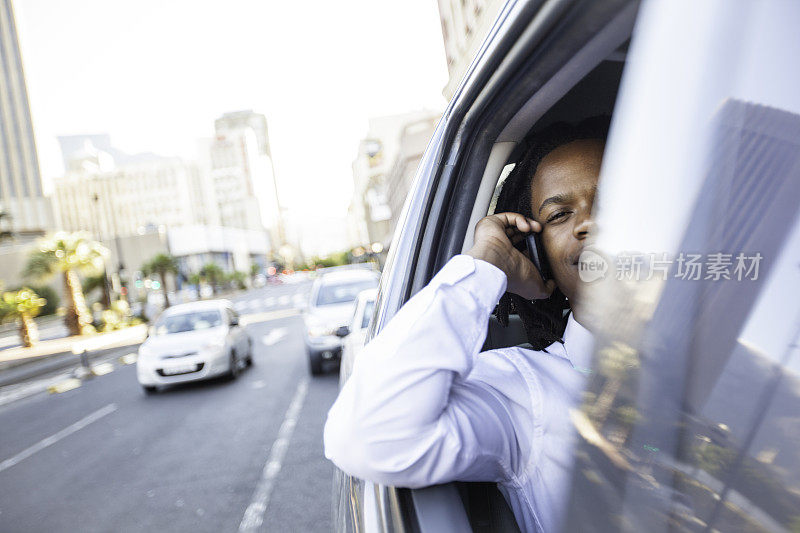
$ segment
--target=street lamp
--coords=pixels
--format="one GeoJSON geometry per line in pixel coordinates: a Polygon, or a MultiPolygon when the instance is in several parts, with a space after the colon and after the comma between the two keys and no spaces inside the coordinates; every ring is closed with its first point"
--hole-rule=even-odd
{"type": "MultiPolygon", "coordinates": [[[[112,212],[114,246],[118,262],[116,276],[118,281],[119,291],[115,286],[114,288],[125,302],[129,304],[128,291],[124,280],[127,275],[125,268],[123,256],[120,244],[120,239],[116,221],[115,214],[112,212]]],[[[95,205],[95,215],[96,220],[95,227],[98,238],[102,239],[106,237],[101,230],[99,213],[100,209],[99,204],[99,195],[95,192],[92,197],[95,205]]],[[[106,270],[104,283],[108,284],[108,276],[106,270]]],[[[110,296],[108,305],[110,306],[110,296]]]]}

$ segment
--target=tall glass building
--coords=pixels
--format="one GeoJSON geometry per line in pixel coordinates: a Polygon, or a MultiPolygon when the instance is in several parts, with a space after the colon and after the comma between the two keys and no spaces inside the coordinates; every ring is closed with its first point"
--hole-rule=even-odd
{"type": "Polygon", "coordinates": [[[35,235],[52,226],[52,213],[48,199],[44,196],[34,137],[28,97],[11,0],[0,0],[0,208],[10,215],[11,228],[17,236],[35,235]]]}

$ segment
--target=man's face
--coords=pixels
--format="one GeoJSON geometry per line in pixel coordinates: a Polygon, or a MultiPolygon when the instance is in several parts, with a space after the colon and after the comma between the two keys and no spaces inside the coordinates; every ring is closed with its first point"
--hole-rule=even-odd
{"type": "Polygon", "coordinates": [[[533,218],[542,225],[542,241],[557,285],[567,298],[572,300],[576,297],[579,283],[578,259],[590,233],[594,230],[591,214],[600,170],[604,145],[601,140],[591,139],[574,141],[556,148],[542,159],[532,179],[531,200],[533,218]]]}

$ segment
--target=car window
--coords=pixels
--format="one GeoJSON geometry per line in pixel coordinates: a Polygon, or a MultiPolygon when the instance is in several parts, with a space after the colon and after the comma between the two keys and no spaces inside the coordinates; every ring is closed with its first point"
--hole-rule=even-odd
{"type": "MultiPolygon", "coordinates": [[[[796,92],[800,71],[780,60],[800,51],[800,38],[789,20],[800,15],[800,4],[764,2],[745,14],[727,17],[713,37],[667,14],[673,3],[649,4],[641,16],[642,36],[651,20],[674,20],[674,27],[635,44],[630,54],[641,60],[627,74],[625,90],[637,97],[620,100],[601,178],[596,267],[583,297],[597,335],[594,359],[580,409],[572,415],[578,438],[567,530],[598,531],[621,528],[640,531],[793,531],[800,525],[800,416],[800,301],[795,293],[800,281],[800,95],[796,92]],[[636,67],[656,63],[669,35],[677,35],[681,26],[681,47],[695,48],[693,58],[639,74],[636,67]],[[703,85],[687,92],[677,91],[668,111],[664,111],[663,86],[690,83],[691,76],[703,76],[703,85]]],[[[700,17],[720,15],[707,5],[700,17]]]]}
{"type": "Polygon", "coordinates": [[[375,300],[367,300],[365,303],[364,308],[361,319],[361,330],[368,327],[374,311],[375,304],[375,300]]]}
{"type": "Polygon", "coordinates": [[[377,279],[370,279],[366,280],[362,280],[346,282],[323,284],[319,289],[315,303],[316,306],[321,306],[353,302],[359,293],[363,290],[375,287],[377,284],[377,279]]]}
{"type": "Polygon", "coordinates": [[[208,329],[222,325],[222,314],[217,310],[206,310],[170,315],[162,318],[155,324],[154,331],[156,336],[166,335],[208,329]]]}

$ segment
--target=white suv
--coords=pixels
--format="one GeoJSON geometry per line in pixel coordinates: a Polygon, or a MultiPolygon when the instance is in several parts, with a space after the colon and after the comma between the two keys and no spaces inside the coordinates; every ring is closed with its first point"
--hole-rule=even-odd
{"type": "Polygon", "coordinates": [[[348,325],[353,311],[353,304],[358,294],[364,290],[377,287],[380,275],[374,271],[357,268],[352,269],[339,269],[323,274],[315,280],[310,295],[309,305],[304,317],[306,328],[305,340],[309,359],[309,364],[312,375],[322,375],[324,361],[339,361],[341,354],[341,339],[337,334],[339,327],[348,325]]]}

